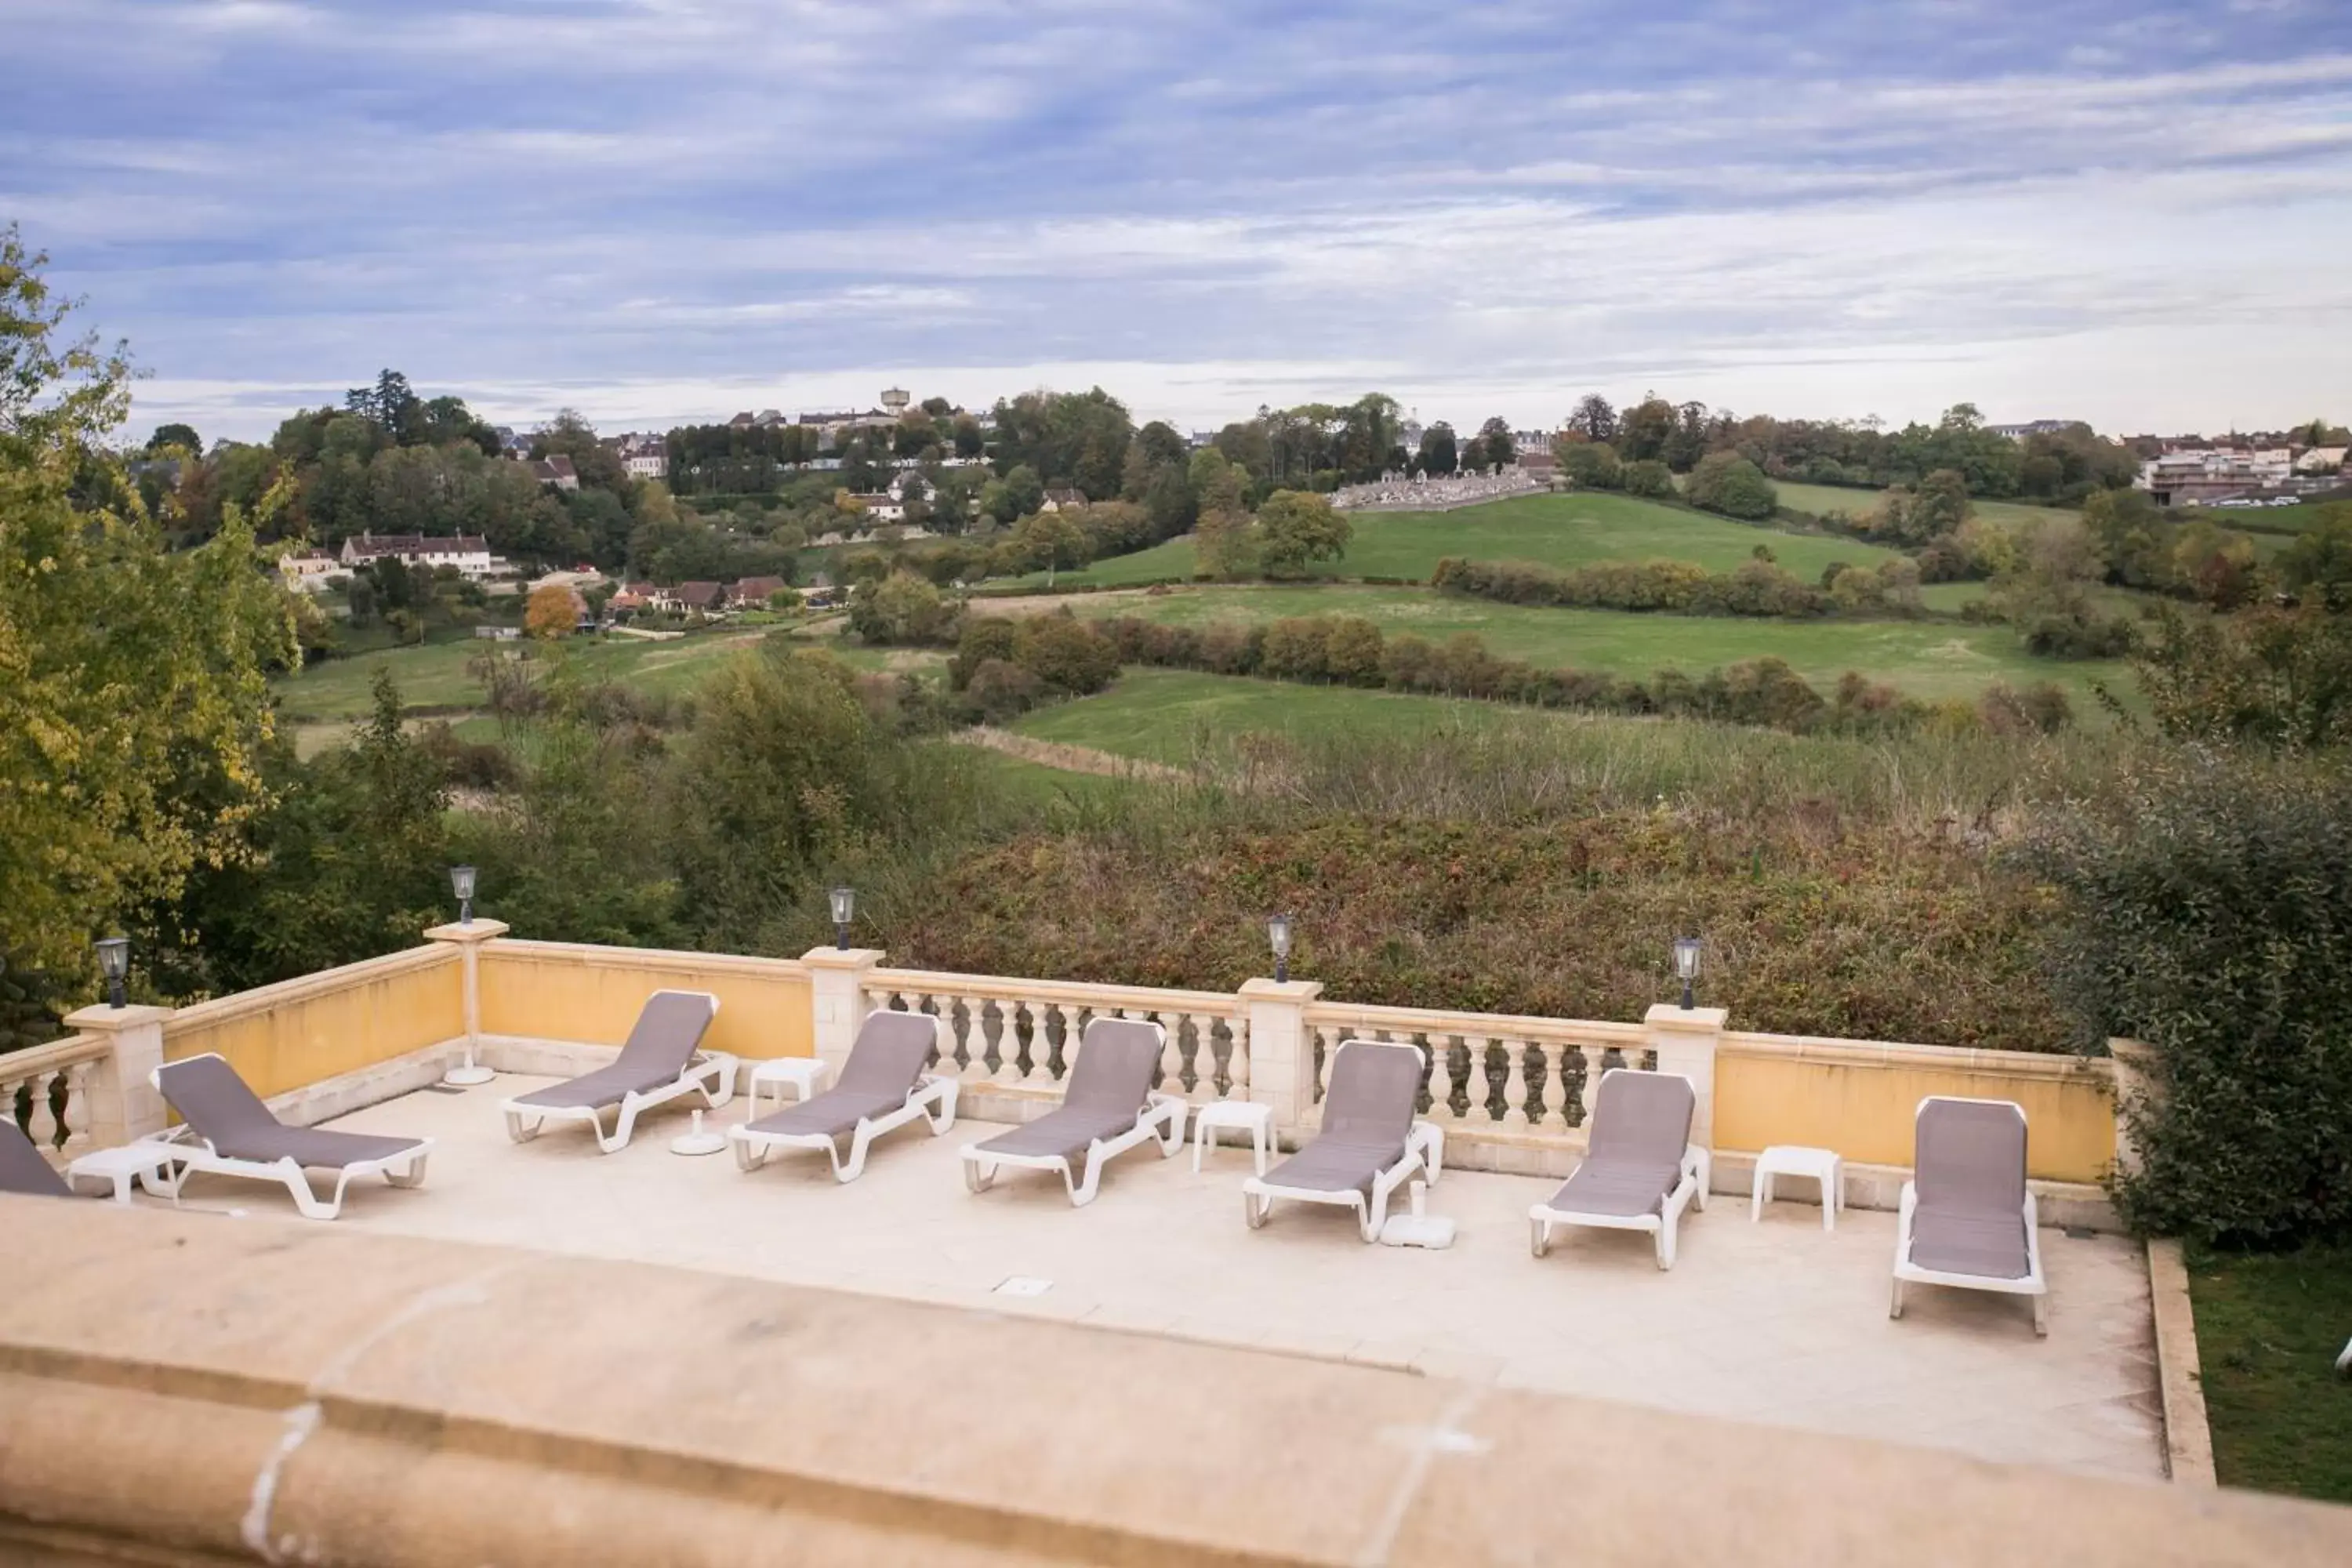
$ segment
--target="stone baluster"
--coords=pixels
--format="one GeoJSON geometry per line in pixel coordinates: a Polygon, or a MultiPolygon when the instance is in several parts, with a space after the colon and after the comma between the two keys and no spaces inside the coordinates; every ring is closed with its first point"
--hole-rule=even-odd
{"type": "Polygon", "coordinates": [[[1507,1055],[1507,1075],[1504,1088],[1505,1109],[1501,1122],[1505,1131],[1522,1131],[1529,1128],[1531,1121],[1528,1109],[1528,1086],[1526,1069],[1527,1042],[1519,1039],[1507,1039],[1502,1042],[1507,1055]]]}
{"type": "Polygon", "coordinates": [[[969,1084],[986,1085],[992,1081],[993,1076],[988,1059],[988,1043],[982,1022],[981,999],[974,997],[961,997],[949,1000],[950,1006],[960,1001],[966,1008],[967,1017],[963,1036],[964,1057],[959,1071],[959,1079],[969,1084]]]}
{"type": "Polygon", "coordinates": [[[1194,1037],[1193,1066],[1196,1078],[1196,1103],[1211,1103],[1224,1098],[1225,1092],[1219,1085],[1220,1066],[1217,1054],[1216,1030],[1219,1020],[1212,1014],[1189,1014],[1194,1037]]]}
{"type": "Polygon", "coordinates": [[[51,1103],[54,1084],[58,1075],[52,1070],[45,1069],[32,1074],[26,1081],[30,1090],[30,1117],[25,1130],[34,1144],[47,1154],[58,1147],[58,1121],[51,1103]]]}
{"type": "Polygon", "coordinates": [[[91,1105],[92,1081],[98,1066],[92,1060],[71,1063],[64,1071],[68,1086],[65,1106],[65,1133],[64,1152],[69,1159],[89,1151],[91,1141],[91,1105]]]}
{"type": "MultiPolygon", "coordinates": [[[[996,1064],[991,1074],[991,1081],[1001,1085],[1013,1086],[1023,1082],[1024,1074],[1013,1017],[1013,1005],[1008,999],[994,1002],[998,1014],[998,1026],[995,1033],[996,1064]]],[[[984,1036],[987,1010],[991,1005],[990,999],[976,997],[971,1000],[975,1031],[984,1036]]]]}
{"type": "Polygon", "coordinates": [[[1580,1128],[1589,1124],[1593,1093],[1597,1086],[1600,1068],[1599,1059],[1594,1050],[1579,1042],[1563,1047],[1563,1073],[1574,1075],[1575,1082],[1563,1085],[1563,1113],[1569,1113],[1572,1106],[1571,1124],[1580,1128]]]}
{"type": "Polygon", "coordinates": [[[1227,1021],[1228,1032],[1227,1072],[1230,1098],[1245,1100],[1250,1098],[1252,1082],[1251,1061],[1245,1017],[1237,1016],[1227,1021]]]}

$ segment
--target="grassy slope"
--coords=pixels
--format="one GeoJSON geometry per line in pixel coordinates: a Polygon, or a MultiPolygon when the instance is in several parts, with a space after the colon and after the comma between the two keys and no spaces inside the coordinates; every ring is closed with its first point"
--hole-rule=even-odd
{"type": "Polygon", "coordinates": [[[2332,1363],[2352,1328],[2352,1247],[2313,1246],[2296,1253],[2275,1255],[2192,1253],[2189,1262],[2200,1369],[2221,1482],[2352,1503],[2352,1388],[2332,1372],[2332,1363]]]}
{"type": "MultiPolygon", "coordinates": [[[[1364,513],[1351,518],[1355,536],[1344,560],[1328,568],[1333,575],[1426,579],[1444,556],[1528,560],[1560,568],[1611,562],[1669,559],[1691,562],[1716,571],[1732,571],[1763,544],[1790,571],[1812,580],[1832,561],[1871,565],[1895,552],[1834,537],[1790,533],[1620,496],[1574,493],[1517,498],[1443,513],[1364,513]]],[[[1190,577],[1197,568],[1190,537],[1104,562],[1061,579],[1112,584],[1190,577]]],[[[1043,574],[1022,581],[1042,584],[1043,574]]]]}
{"type": "Polygon", "coordinates": [[[1164,669],[1131,669],[1107,694],[1036,710],[1013,726],[1021,734],[1148,760],[1180,763],[1191,759],[1199,742],[1258,731],[1305,738],[1365,733],[1391,737],[1425,734],[1465,726],[1565,723],[1565,717],[1473,700],[1284,683],[1164,669]]]}
{"type": "Polygon", "coordinates": [[[1593,669],[1644,677],[1664,668],[1696,672],[1769,654],[1781,658],[1818,688],[1828,689],[1851,669],[1923,698],[1973,697],[1997,678],[2015,685],[2055,679],[2086,706],[2092,679],[2120,680],[2120,665],[2035,659],[2007,626],[1894,621],[1800,621],[1670,616],[1511,605],[1409,588],[1328,585],[1268,586],[1183,587],[1159,596],[1075,597],[1071,606],[1082,617],[1124,614],[1163,622],[1197,625],[1223,620],[1256,621],[1321,613],[1361,615],[1391,632],[1412,632],[1437,641],[1463,632],[1480,636],[1493,652],[1546,666],[1593,669]]]}
{"type": "MultiPolygon", "coordinates": [[[[456,709],[475,707],[482,700],[480,684],[466,670],[469,660],[485,650],[515,651],[523,645],[480,642],[470,638],[369,653],[326,661],[276,682],[285,717],[296,723],[345,721],[364,717],[372,707],[372,684],[380,668],[392,670],[404,708],[456,709]]],[[[679,641],[657,642],[614,638],[569,645],[564,653],[587,674],[652,689],[679,689],[693,683],[727,655],[755,644],[761,633],[734,631],[691,636],[679,641]]],[[[546,658],[543,650],[530,649],[535,658],[546,658]]]]}
{"type": "MultiPolygon", "coordinates": [[[[1837,510],[1857,518],[1876,504],[1882,489],[1773,481],[1782,507],[1817,516],[1837,510]]],[[[1990,521],[2008,525],[2052,516],[2073,515],[2070,510],[2008,500],[1977,499],[1970,504],[1975,514],[1990,521]]]]}

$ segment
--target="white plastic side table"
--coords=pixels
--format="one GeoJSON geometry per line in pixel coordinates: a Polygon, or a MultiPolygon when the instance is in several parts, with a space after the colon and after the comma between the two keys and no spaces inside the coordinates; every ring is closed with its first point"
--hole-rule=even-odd
{"type": "Polygon", "coordinates": [[[132,1182],[136,1179],[151,1194],[172,1197],[178,1204],[178,1181],[171,1176],[171,1168],[181,1162],[181,1152],[173,1145],[157,1139],[142,1139],[119,1146],[91,1152],[72,1161],[64,1173],[68,1184],[79,1189],[81,1182],[111,1182],[114,1201],[129,1205],[132,1182]]]}
{"type": "Polygon", "coordinates": [[[1780,1145],[1769,1147],[1759,1155],[1755,1166],[1751,1202],[1751,1223],[1760,1219],[1762,1205],[1772,1199],[1776,1176],[1791,1175],[1813,1179],[1821,1185],[1823,1230],[1834,1231],[1836,1213],[1843,1202],[1843,1159],[1835,1151],[1806,1147],[1780,1145]]]}
{"type": "Polygon", "coordinates": [[[1263,1176],[1267,1169],[1272,1141],[1271,1105],[1245,1100],[1220,1100],[1197,1108],[1194,1113],[1195,1135],[1192,1160],[1194,1173],[1201,1171],[1202,1148],[1214,1141],[1214,1130],[1226,1128],[1244,1129],[1250,1131],[1256,1174],[1263,1176]]]}
{"type": "Polygon", "coordinates": [[[761,1114],[761,1095],[763,1085],[771,1091],[776,1110],[784,1104],[782,1089],[788,1085],[793,1087],[795,1101],[806,1101],[821,1089],[827,1072],[824,1059],[814,1057],[783,1057],[751,1063],[746,1089],[746,1121],[757,1121],[761,1114]]]}

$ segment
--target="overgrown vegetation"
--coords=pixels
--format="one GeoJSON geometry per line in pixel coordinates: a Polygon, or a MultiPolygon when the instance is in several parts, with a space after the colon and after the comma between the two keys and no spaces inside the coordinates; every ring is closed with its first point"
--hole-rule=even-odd
{"type": "Polygon", "coordinates": [[[2141,1168],[2116,1178],[2116,1198],[2137,1228],[2208,1239],[2273,1244],[2345,1232],[2352,1218],[2352,782],[2334,759],[2320,763],[2164,748],[2133,762],[2112,790],[2046,815],[2021,850],[2021,861],[2053,889],[2051,967],[2077,1016],[2076,1039],[2087,1048],[2112,1035],[2140,1039],[2156,1051],[2161,1091],[2123,1106],[2142,1152],[2141,1168]]]}

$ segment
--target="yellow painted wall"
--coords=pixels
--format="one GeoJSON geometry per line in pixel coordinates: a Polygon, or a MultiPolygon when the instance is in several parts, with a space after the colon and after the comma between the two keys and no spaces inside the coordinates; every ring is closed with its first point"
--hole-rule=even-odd
{"type": "Polygon", "coordinates": [[[164,1026],[164,1056],[169,1061],[213,1051],[226,1058],[258,1095],[267,1098],[463,1036],[463,1002],[458,953],[439,943],[428,950],[364,963],[184,1009],[164,1026]]]}
{"type": "Polygon", "coordinates": [[[707,991],[719,997],[719,1011],[704,1040],[705,1047],[751,1058],[814,1055],[811,993],[805,972],[794,962],[683,952],[520,942],[501,939],[485,944],[480,954],[481,1028],[485,1034],[615,1046],[624,1042],[649,994],[659,989],[707,991]]]}
{"type": "Polygon", "coordinates": [[[1914,1116],[1919,1100],[1932,1094],[2015,1100],[2027,1112],[2029,1175],[2048,1181],[2096,1182],[2115,1156],[2115,1112],[2103,1079],[2093,1070],[2074,1070],[2060,1076],[1977,1068],[1914,1065],[1906,1061],[1870,1065],[1725,1051],[1716,1060],[1715,1146],[1752,1152],[1776,1143],[1831,1148],[1852,1162],[1903,1166],[1914,1163],[1914,1116]]]}

